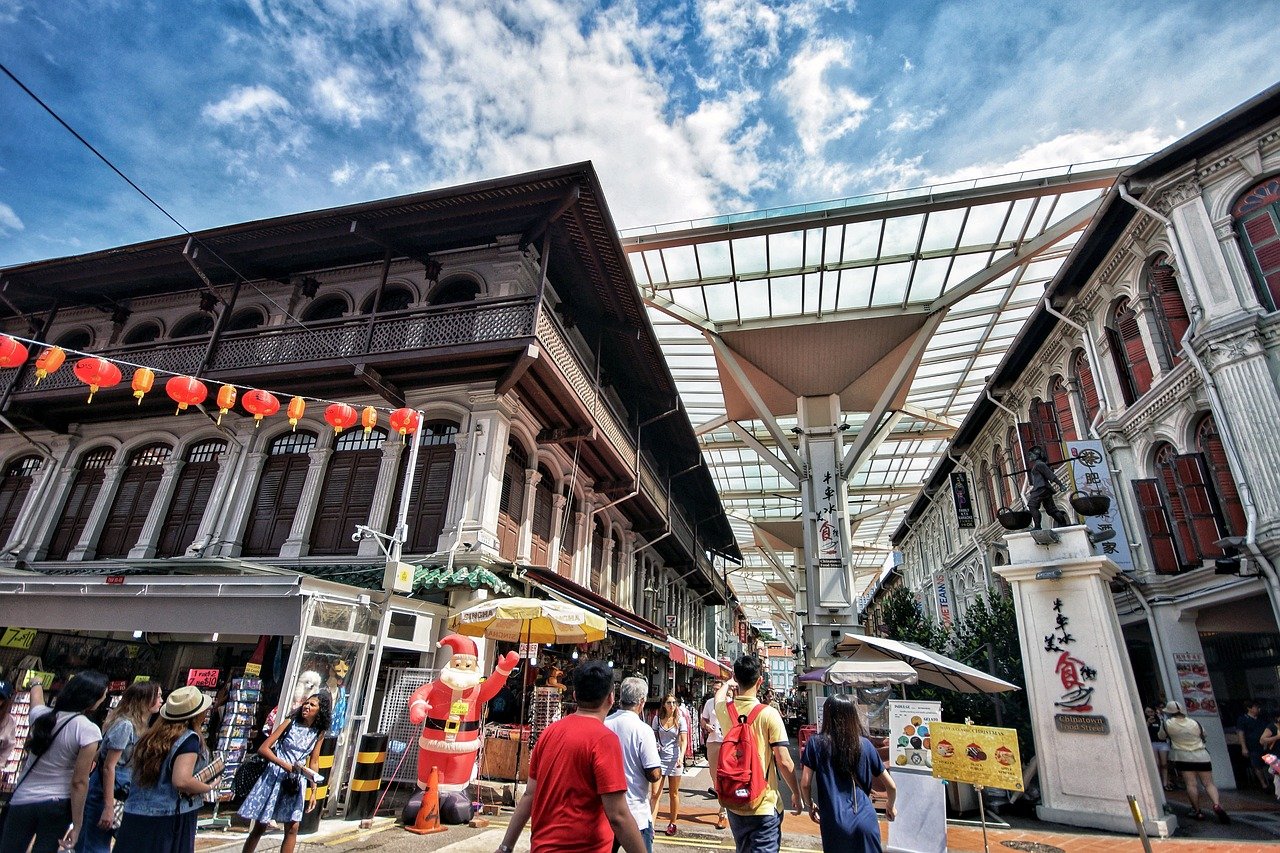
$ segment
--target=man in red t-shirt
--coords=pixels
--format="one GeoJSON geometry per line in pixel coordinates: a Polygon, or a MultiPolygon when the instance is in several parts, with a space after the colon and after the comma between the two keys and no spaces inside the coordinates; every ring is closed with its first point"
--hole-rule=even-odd
{"type": "Polygon", "coordinates": [[[627,782],[620,741],[603,723],[613,704],[613,671],[600,661],[589,662],[578,668],[573,679],[577,712],[548,726],[539,737],[531,757],[528,784],[496,853],[511,853],[526,822],[532,817],[532,853],[611,853],[615,836],[626,853],[646,853],[646,846],[626,803],[627,782]]]}

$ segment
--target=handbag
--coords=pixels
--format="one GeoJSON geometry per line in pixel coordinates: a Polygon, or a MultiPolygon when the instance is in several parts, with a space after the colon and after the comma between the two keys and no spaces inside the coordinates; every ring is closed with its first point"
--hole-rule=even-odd
{"type": "Polygon", "coordinates": [[[234,799],[240,800],[247,796],[259,779],[267,767],[267,760],[259,754],[255,753],[244,760],[237,769],[234,775],[232,783],[232,795],[234,799]]]}
{"type": "Polygon", "coordinates": [[[289,797],[295,796],[301,791],[301,781],[300,774],[296,772],[290,772],[284,776],[280,783],[280,790],[282,794],[289,797]]]}

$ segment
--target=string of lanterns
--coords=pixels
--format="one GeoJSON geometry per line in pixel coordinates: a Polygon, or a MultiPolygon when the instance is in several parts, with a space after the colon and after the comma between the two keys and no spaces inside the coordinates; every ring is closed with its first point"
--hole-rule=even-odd
{"type": "MultiPolygon", "coordinates": [[[[129,384],[138,403],[155,387],[156,371],[149,367],[120,362],[71,350],[80,357],[72,367],[75,377],[89,388],[88,403],[100,390],[113,388],[124,380],[119,364],[135,368],[129,384]]],[[[293,429],[304,416],[308,402],[328,403],[323,419],[338,433],[359,423],[368,435],[379,423],[379,408],[366,405],[358,415],[354,407],[346,403],[294,395],[284,410],[293,429]]],[[[254,418],[256,429],[263,419],[277,414],[281,407],[280,399],[271,391],[226,383],[220,386],[215,396],[218,425],[239,399],[240,406],[254,418]]],[[[209,396],[209,387],[198,378],[182,374],[173,374],[165,383],[165,392],[177,405],[175,415],[204,402],[209,396]]],[[[30,356],[28,345],[43,346],[40,342],[9,335],[0,335],[0,368],[16,368],[25,364],[30,356]]],[[[46,347],[35,360],[36,385],[62,367],[67,357],[67,351],[55,345],[46,347]]],[[[418,431],[421,418],[414,409],[404,407],[389,411],[390,428],[403,437],[418,431]]]]}

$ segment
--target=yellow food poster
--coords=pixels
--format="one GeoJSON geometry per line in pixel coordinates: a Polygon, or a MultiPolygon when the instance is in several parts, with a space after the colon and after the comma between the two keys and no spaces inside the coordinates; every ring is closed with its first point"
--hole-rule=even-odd
{"type": "Polygon", "coordinates": [[[1016,730],[1005,728],[974,726],[952,723],[934,723],[931,729],[931,746],[934,777],[981,786],[1017,791],[1023,791],[1022,772],[1016,730]]]}

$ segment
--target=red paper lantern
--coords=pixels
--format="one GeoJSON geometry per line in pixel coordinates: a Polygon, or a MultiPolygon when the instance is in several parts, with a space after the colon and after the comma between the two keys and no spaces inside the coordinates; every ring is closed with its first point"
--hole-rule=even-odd
{"type": "Polygon", "coordinates": [[[362,410],[361,422],[366,435],[370,433],[377,424],[378,420],[378,410],[372,406],[367,406],[362,410]]]}
{"type": "Polygon", "coordinates": [[[419,418],[417,412],[409,408],[400,408],[392,412],[390,416],[390,423],[392,428],[402,436],[413,433],[417,430],[419,418]]]}
{"type": "Polygon", "coordinates": [[[234,385],[224,384],[219,390],[216,398],[216,402],[219,409],[219,415],[216,422],[220,426],[222,417],[229,411],[236,401],[237,395],[237,390],[234,385]]]}
{"type": "Polygon", "coordinates": [[[257,428],[264,417],[276,414],[280,408],[279,400],[270,392],[258,389],[254,389],[246,393],[242,399],[241,404],[255,419],[257,428]]]}
{"type": "Polygon", "coordinates": [[[145,367],[138,367],[132,377],[131,386],[133,390],[133,394],[140,404],[145,394],[151,391],[154,383],[155,375],[153,370],[145,367]]]}
{"type": "Polygon", "coordinates": [[[302,397],[296,396],[289,401],[286,413],[292,428],[295,432],[298,421],[304,416],[306,404],[302,397]]]}
{"type": "Polygon", "coordinates": [[[186,409],[191,405],[197,405],[201,403],[207,398],[208,392],[207,387],[200,380],[187,376],[175,376],[168,380],[165,387],[167,395],[178,404],[175,415],[186,409]]]}
{"type": "Polygon", "coordinates": [[[102,387],[111,387],[119,383],[122,379],[121,370],[105,358],[91,357],[77,360],[74,369],[74,374],[79,380],[89,386],[90,390],[88,402],[92,401],[94,394],[102,387]]]}
{"type": "Polygon", "coordinates": [[[36,360],[36,386],[42,380],[59,369],[65,361],[66,353],[59,347],[55,346],[46,349],[36,360]]]}
{"type": "Polygon", "coordinates": [[[335,403],[326,408],[324,416],[326,422],[334,428],[335,434],[339,434],[345,429],[352,427],[358,420],[357,412],[352,406],[342,403],[335,403]]]}
{"type": "Polygon", "coordinates": [[[10,336],[4,335],[0,337],[0,367],[7,368],[17,367],[25,362],[29,354],[27,347],[10,336]]]}

